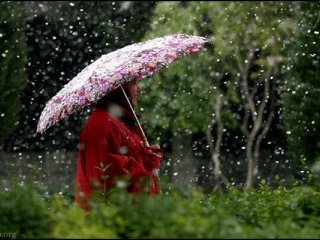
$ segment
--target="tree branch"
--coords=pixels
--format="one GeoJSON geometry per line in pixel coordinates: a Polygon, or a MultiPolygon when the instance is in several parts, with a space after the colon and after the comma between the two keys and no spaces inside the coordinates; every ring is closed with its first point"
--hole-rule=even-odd
{"type": "Polygon", "coordinates": [[[250,49],[247,56],[246,61],[246,66],[243,66],[241,63],[237,62],[238,67],[240,71],[242,79],[241,84],[242,88],[244,92],[244,95],[248,105],[248,107],[251,112],[253,118],[255,121],[256,115],[256,108],[252,97],[251,96],[249,89],[248,79],[249,75],[249,71],[250,65],[254,56],[254,50],[252,49],[250,49]]]}

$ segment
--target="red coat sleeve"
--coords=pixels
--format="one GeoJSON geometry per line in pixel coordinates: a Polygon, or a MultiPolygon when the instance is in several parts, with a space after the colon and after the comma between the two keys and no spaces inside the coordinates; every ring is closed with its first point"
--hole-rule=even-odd
{"type": "Polygon", "coordinates": [[[111,187],[118,176],[122,176],[128,174],[130,175],[131,182],[135,182],[144,176],[151,176],[154,169],[159,167],[163,156],[157,155],[155,151],[148,148],[143,148],[135,156],[130,156],[122,155],[120,149],[125,148],[124,144],[126,141],[121,129],[111,121],[106,121],[103,129],[96,128],[88,129],[88,134],[84,134],[84,138],[83,141],[86,149],[85,152],[87,163],[87,178],[102,182],[103,176],[107,176],[108,187],[111,187]]]}
{"type": "Polygon", "coordinates": [[[163,159],[163,151],[160,149],[153,149],[150,147],[145,147],[142,149],[142,153],[144,166],[149,172],[151,172],[155,169],[158,169],[163,159]]]}
{"type": "Polygon", "coordinates": [[[157,152],[150,149],[146,147],[141,149],[137,154],[128,156],[121,154],[121,148],[127,148],[127,146],[123,143],[127,141],[123,138],[125,138],[118,127],[111,122],[109,122],[108,131],[106,134],[105,148],[106,150],[106,158],[112,161],[113,168],[110,165],[110,172],[112,168],[115,172],[120,174],[131,173],[132,177],[141,176],[150,176],[155,168],[159,168],[162,157],[162,154],[157,155],[157,152]]]}

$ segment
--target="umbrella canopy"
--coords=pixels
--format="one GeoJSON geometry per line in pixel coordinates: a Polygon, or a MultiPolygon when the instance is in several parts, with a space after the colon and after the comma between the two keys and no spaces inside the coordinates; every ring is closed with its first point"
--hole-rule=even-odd
{"type": "Polygon", "coordinates": [[[209,39],[202,37],[183,34],[173,34],[164,37],[130,45],[102,56],[94,62],[86,67],[75,77],[68,83],[53,97],[49,100],[41,114],[37,128],[37,132],[43,133],[50,127],[62,119],[68,116],[72,113],[96,102],[102,97],[114,90],[126,82],[134,80],[139,80],[150,76],[164,66],[168,66],[169,64],[187,54],[195,53],[203,49],[204,45],[209,42],[209,39]]]}

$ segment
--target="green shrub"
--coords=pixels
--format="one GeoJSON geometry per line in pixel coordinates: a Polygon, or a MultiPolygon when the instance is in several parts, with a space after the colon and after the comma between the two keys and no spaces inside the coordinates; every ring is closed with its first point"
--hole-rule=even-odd
{"type": "Polygon", "coordinates": [[[145,194],[135,195],[127,193],[124,189],[116,189],[106,198],[100,194],[95,194],[91,204],[92,210],[88,213],[75,205],[73,200],[58,194],[51,195],[45,199],[35,191],[26,187],[16,187],[0,196],[1,219],[0,232],[17,232],[17,237],[54,238],[172,238],[309,238],[320,238],[320,192],[313,187],[297,186],[288,189],[284,188],[272,189],[265,184],[258,189],[240,190],[233,188],[228,189],[225,193],[215,192],[206,195],[199,190],[189,191],[173,191],[157,196],[152,196],[145,194]]]}
{"type": "Polygon", "coordinates": [[[52,199],[51,218],[54,219],[54,227],[50,237],[57,238],[116,238],[117,236],[115,232],[110,228],[110,229],[103,223],[109,221],[113,218],[112,211],[99,211],[96,206],[91,214],[87,214],[81,209],[68,201],[62,197],[58,195],[54,195],[52,199]]]}
{"type": "Polygon", "coordinates": [[[18,238],[39,238],[43,236],[47,237],[52,227],[52,220],[50,217],[46,202],[40,196],[36,191],[29,186],[15,186],[10,191],[4,192],[0,195],[0,233],[15,233],[18,238]]]}

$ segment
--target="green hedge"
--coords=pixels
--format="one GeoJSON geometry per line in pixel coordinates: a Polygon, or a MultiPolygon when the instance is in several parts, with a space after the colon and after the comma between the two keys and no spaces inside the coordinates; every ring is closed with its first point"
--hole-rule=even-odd
{"type": "Polygon", "coordinates": [[[155,238],[320,238],[320,192],[311,187],[301,186],[295,186],[290,189],[280,188],[271,190],[267,185],[260,188],[244,191],[233,188],[223,193],[215,192],[205,196],[201,191],[183,192],[175,190],[160,196],[149,196],[145,195],[135,196],[118,189],[106,200],[97,195],[92,203],[92,209],[91,213],[86,213],[74,204],[73,200],[58,194],[44,197],[39,191],[27,186],[20,186],[0,194],[0,233],[10,232],[15,233],[17,238],[155,238]]]}

